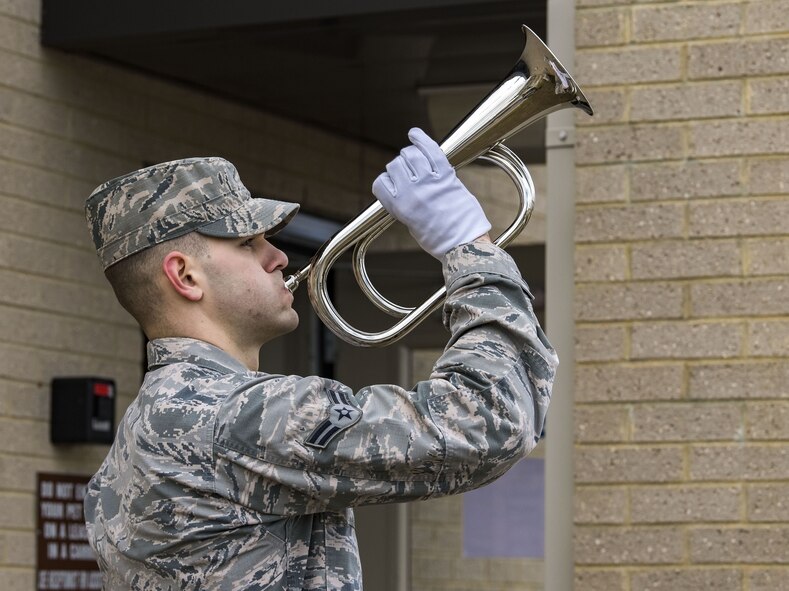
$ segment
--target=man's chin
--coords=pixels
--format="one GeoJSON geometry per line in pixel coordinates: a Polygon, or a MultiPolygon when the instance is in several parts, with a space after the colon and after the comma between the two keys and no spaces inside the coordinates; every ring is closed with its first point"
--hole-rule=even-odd
{"type": "Polygon", "coordinates": [[[287,333],[293,332],[299,325],[300,320],[298,314],[295,310],[291,310],[293,311],[293,318],[291,327],[287,330],[287,333]]]}
{"type": "Polygon", "coordinates": [[[283,321],[280,336],[293,332],[299,325],[300,320],[298,314],[294,309],[290,309],[290,313],[287,319],[283,321]]]}
{"type": "Polygon", "coordinates": [[[274,326],[268,325],[265,335],[261,335],[263,338],[261,346],[294,331],[299,326],[299,318],[297,313],[291,309],[288,317],[278,324],[274,326]]]}

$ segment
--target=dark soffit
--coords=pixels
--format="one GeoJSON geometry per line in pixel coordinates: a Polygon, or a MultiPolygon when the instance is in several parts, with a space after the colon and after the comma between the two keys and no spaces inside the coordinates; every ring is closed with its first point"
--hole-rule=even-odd
{"type": "MultiPolygon", "coordinates": [[[[457,121],[514,64],[523,46],[520,24],[526,24],[545,38],[545,3],[504,0],[391,0],[387,1],[305,0],[286,2],[243,0],[221,3],[196,0],[44,0],[42,7],[42,44],[52,47],[96,57],[205,90],[233,100],[390,149],[403,145],[408,127],[418,125],[439,137],[450,130],[433,127],[427,107],[457,111],[457,121]],[[443,92],[455,95],[444,108],[438,101],[443,92]]],[[[538,129],[523,143],[522,155],[534,161],[542,158],[542,137],[538,129]]],[[[441,118],[453,120],[453,113],[441,118]]]]}

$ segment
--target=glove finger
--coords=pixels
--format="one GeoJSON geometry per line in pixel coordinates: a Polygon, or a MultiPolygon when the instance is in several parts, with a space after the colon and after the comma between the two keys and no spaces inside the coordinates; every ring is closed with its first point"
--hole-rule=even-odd
{"type": "Polygon", "coordinates": [[[420,149],[424,156],[430,163],[432,171],[438,174],[441,174],[452,168],[447,159],[446,156],[437,143],[419,128],[412,128],[409,132],[408,136],[413,145],[420,149]]]}
{"type": "Polygon", "coordinates": [[[397,194],[399,187],[406,187],[413,181],[413,173],[411,169],[406,163],[402,156],[398,156],[386,165],[386,170],[395,188],[395,197],[397,194]]]}
{"type": "Polygon", "coordinates": [[[432,164],[418,147],[412,145],[406,147],[401,150],[400,154],[406,165],[412,174],[411,180],[416,181],[424,178],[429,175],[433,175],[433,169],[432,164]]]}
{"type": "Polygon", "coordinates": [[[381,173],[374,181],[372,185],[372,191],[374,195],[389,212],[389,208],[388,204],[397,196],[396,188],[388,173],[381,173]]]}

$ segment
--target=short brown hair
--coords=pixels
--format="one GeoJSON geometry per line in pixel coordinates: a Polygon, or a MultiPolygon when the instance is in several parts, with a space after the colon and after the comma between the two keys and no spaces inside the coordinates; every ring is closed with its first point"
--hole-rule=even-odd
{"type": "Polygon", "coordinates": [[[167,253],[177,250],[191,256],[199,257],[205,255],[208,249],[206,238],[196,232],[191,232],[184,235],[150,247],[116,263],[105,270],[105,275],[112,287],[119,302],[137,321],[143,328],[160,320],[162,311],[157,305],[160,295],[157,279],[164,257],[167,253]]]}

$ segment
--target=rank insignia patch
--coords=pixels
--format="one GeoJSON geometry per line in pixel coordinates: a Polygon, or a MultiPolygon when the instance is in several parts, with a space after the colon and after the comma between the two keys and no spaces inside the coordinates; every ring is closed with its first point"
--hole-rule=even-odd
{"type": "Polygon", "coordinates": [[[307,439],[305,443],[310,446],[322,449],[337,435],[360,420],[362,416],[362,411],[351,404],[350,397],[345,393],[331,390],[327,390],[327,393],[333,403],[329,410],[329,417],[320,423],[307,439]]]}

